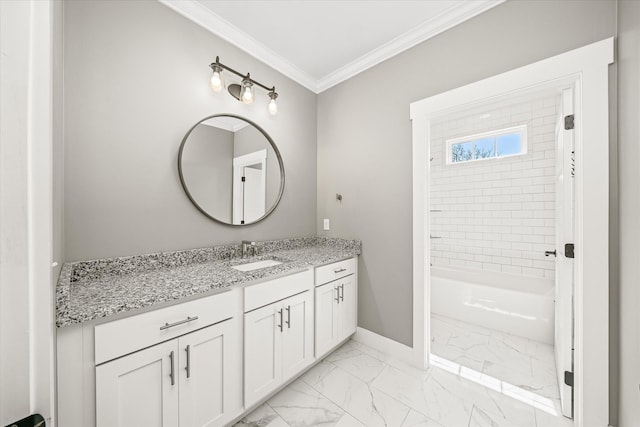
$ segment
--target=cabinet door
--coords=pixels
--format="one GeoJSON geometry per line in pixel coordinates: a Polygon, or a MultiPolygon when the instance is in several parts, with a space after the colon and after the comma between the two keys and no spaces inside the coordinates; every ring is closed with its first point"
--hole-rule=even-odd
{"type": "Polygon", "coordinates": [[[337,281],[339,294],[339,300],[337,306],[337,326],[338,330],[337,335],[337,340],[340,341],[355,333],[357,325],[356,311],[357,303],[357,284],[355,280],[355,275],[351,275],[337,281]]]}
{"type": "Polygon", "coordinates": [[[245,372],[245,407],[248,407],[280,385],[282,376],[281,371],[281,330],[284,326],[283,309],[281,303],[276,303],[252,311],[245,314],[245,344],[244,348],[245,372]]]}
{"type": "Polygon", "coordinates": [[[233,398],[237,393],[239,385],[241,364],[240,352],[237,334],[233,318],[186,335],[179,338],[178,343],[180,354],[180,393],[179,397],[180,419],[180,425],[185,427],[216,426],[223,426],[241,411],[241,402],[233,398]]]}
{"type": "Polygon", "coordinates": [[[178,351],[177,340],[172,340],[106,363],[96,367],[96,417],[97,427],[105,427],[174,426],[178,425],[178,351]]]}
{"type": "Polygon", "coordinates": [[[283,381],[286,381],[301,371],[313,361],[313,331],[314,327],[313,322],[313,300],[311,291],[307,291],[297,295],[293,296],[283,301],[284,315],[284,322],[285,326],[282,335],[282,371],[283,381]]]}
{"type": "Polygon", "coordinates": [[[320,357],[332,348],[337,342],[337,315],[336,311],[337,307],[336,301],[337,295],[337,282],[332,282],[315,288],[315,356],[320,357]]]}

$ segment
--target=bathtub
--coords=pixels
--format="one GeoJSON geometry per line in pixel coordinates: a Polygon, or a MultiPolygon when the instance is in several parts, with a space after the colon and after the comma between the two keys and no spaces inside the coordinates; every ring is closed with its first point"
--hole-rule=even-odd
{"type": "Polygon", "coordinates": [[[482,271],[435,267],[431,267],[431,312],[445,316],[553,345],[554,335],[554,304],[555,288],[553,280],[482,271]]]}

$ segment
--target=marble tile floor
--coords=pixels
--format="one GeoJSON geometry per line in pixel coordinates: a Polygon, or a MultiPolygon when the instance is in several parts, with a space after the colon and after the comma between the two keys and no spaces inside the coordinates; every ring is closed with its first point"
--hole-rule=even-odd
{"type": "Polygon", "coordinates": [[[303,427],[307,426],[370,427],[380,426],[397,427],[422,426],[466,427],[495,426],[554,427],[571,427],[573,423],[560,414],[552,346],[438,316],[432,316],[432,366],[424,372],[352,340],[346,343],[238,423],[234,427],[303,427]]]}

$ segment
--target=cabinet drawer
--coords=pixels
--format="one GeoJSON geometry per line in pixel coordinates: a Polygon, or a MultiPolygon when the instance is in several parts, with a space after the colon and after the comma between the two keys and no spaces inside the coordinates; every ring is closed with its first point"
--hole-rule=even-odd
{"type": "Polygon", "coordinates": [[[245,313],[255,309],[283,299],[306,290],[313,288],[313,272],[309,270],[272,280],[254,285],[245,288],[245,305],[244,309],[245,313]]]}
{"type": "Polygon", "coordinates": [[[229,291],[224,293],[203,298],[152,311],[127,318],[98,325],[95,328],[95,363],[98,364],[175,337],[234,316],[236,309],[239,305],[237,298],[238,293],[229,291]]]}
{"type": "Polygon", "coordinates": [[[357,265],[355,258],[345,260],[316,268],[315,285],[318,286],[355,273],[357,265]]]}

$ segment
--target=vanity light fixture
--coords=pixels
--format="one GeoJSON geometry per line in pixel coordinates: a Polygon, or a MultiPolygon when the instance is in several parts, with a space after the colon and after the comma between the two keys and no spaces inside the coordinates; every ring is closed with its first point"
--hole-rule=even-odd
{"type": "Polygon", "coordinates": [[[268,106],[268,110],[271,115],[277,115],[277,107],[276,100],[278,95],[275,91],[275,86],[270,88],[259,82],[251,78],[249,73],[244,75],[233,69],[219,62],[219,57],[216,57],[216,61],[210,64],[213,74],[210,80],[211,89],[215,92],[220,92],[224,86],[224,79],[222,73],[224,69],[242,78],[241,84],[229,84],[227,88],[228,92],[236,99],[246,104],[253,104],[255,97],[255,91],[254,87],[258,86],[267,91],[270,99],[268,106]]]}

